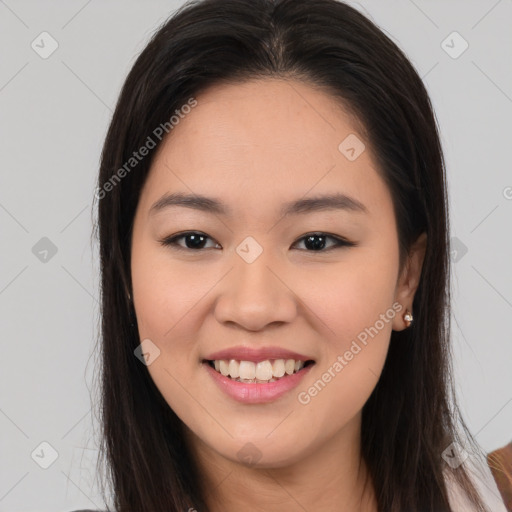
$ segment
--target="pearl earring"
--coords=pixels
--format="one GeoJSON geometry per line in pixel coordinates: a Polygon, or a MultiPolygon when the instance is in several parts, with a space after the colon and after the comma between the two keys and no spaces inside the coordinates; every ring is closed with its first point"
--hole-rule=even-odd
{"type": "Polygon", "coordinates": [[[407,325],[409,328],[413,321],[413,317],[412,313],[408,310],[406,310],[406,312],[403,318],[407,325]]]}

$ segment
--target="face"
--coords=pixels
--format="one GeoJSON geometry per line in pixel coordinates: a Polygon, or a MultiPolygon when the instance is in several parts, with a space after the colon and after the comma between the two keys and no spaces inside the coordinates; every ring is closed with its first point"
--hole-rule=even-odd
{"type": "Polygon", "coordinates": [[[227,460],[267,467],[285,467],[327,447],[360,420],[361,409],[375,387],[384,364],[392,329],[403,330],[405,307],[410,309],[420,270],[414,259],[399,273],[399,247],[392,198],[375,165],[368,145],[336,99],[301,82],[272,79],[213,87],[197,97],[197,104],[174,128],[157,153],[140,198],[134,221],[131,251],[132,292],[141,340],[149,340],[155,357],[147,368],[163,397],[188,428],[191,441],[227,460]],[[219,207],[170,204],[159,200],[170,194],[205,196],[220,203],[219,207]],[[264,381],[252,383],[237,382],[215,370],[207,361],[223,359],[219,370],[264,381]],[[337,201],[315,203],[310,200],[338,195],[337,201]]]}

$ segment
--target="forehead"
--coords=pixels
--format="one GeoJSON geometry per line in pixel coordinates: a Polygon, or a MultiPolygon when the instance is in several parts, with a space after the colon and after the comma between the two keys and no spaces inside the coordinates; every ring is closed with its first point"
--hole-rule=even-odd
{"type": "Polygon", "coordinates": [[[359,126],[344,109],[338,99],[303,82],[271,79],[240,83],[216,85],[197,96],[197,106],[181,119],[161,144],[152,165],[143,196],[156,200],[164,193],[177,191],[185,193],[221,197],[229,204],[238,206],[240,211],[260,211],[266,204],[280,206],[301,196],[335,193],[345,193],[362,202],[375,200],[387,190],[375,167],[368,144],[359,131],[359,126]],[[361,153],[355,160],[347,158],[345,151],[347,139],[361,153]]]}

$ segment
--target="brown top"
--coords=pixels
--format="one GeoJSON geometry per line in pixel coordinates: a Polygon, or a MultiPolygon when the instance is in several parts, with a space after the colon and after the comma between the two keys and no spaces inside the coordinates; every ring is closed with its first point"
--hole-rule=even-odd
{"type": "Polygon", "coordinates": [[[495,480],[500,493],[504,501],[508,511],[512,511],[512,442],[505,446],[491,452],[487,457],[487,462],[495,480]]]}

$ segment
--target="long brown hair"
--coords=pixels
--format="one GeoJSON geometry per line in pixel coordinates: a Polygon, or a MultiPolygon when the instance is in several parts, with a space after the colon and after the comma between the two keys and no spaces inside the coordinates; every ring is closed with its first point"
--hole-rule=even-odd
{"type": "Polygon", "coordinates": [[[284,78],[304,81],[337,98],[359,123],[393,197],[402,265],[412,242],[425,231],[428,239],[421,279],[413,305],[415,321],[410,330],[392,332],[388,356],[381,377],[362,411],[362,449],[375,489],[380,512],[450,512],[444,473],[451,473],[478,509],[485,510],[463,466],[450,469],[440,455],[463,431],[467,442],[474,443],[458,413],[451,377],[450,342],[449,237],[445,167],[435,116],[425,86],[406,56],[373,22],[353,8],[337,0],[198,0],[186,3],[158,29],[136,61],[125,81],[104,143],[96,193],[101,269],[101,453],[108,469],[107,479],[112,488],[117,512],[207,510],[198,475],[184,440],[181,421],[167,404],[134,351],[140,343],[135,312],[127,294],[131,292],[130,255],[132,224],[139,196],[164,132],[156,127],[169,127],[170,116],[208,87],[222,82],[237,83],[257,78],[284,78]],[[132,161],[133,153],[148,142],[150,136],[155,146],[146,157],[132,161]]]}

